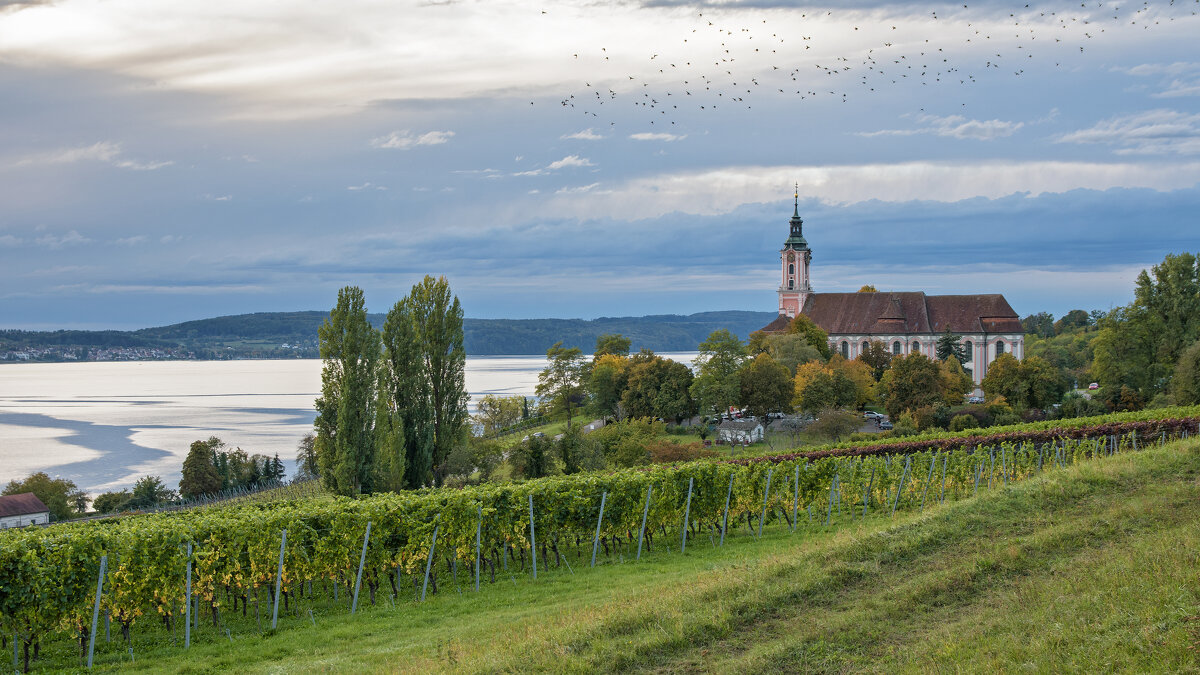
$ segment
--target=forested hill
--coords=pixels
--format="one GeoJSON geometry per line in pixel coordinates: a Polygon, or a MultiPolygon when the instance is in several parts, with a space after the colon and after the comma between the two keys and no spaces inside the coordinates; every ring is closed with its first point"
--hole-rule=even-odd
{"type": "MultiPolygon", "coordinates": [[[[317,358],[317,329],[328,314],[320,311],[238,314],[132,331],[34,331],[0,330],[0,361],[126,360],[143,359],[317,358]]],[[[604,317],[592,320],[570,319],[465,319],[465,349],[471,355],[542,354],[557,341],[589,352],[600,334],[619,333],[632,339],[633,349],[647,348],[657,351],[691,351],[714,330],[725,328],[744,338],[776,317],[772,312],[718,311],[686,315],[656,315],[637,317],[604,317]]],[[[382,327],[384,314],[369,315],[375,327],[382,327]]]]}

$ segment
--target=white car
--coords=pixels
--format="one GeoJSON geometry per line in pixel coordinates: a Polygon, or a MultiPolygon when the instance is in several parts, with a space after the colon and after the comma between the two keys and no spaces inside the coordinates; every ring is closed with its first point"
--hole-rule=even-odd
{"type": "Polygon", "coordinates": [[[866,419],[881,419],[886,416],[874,411],[865,411],[862,416],[866,419]]]}

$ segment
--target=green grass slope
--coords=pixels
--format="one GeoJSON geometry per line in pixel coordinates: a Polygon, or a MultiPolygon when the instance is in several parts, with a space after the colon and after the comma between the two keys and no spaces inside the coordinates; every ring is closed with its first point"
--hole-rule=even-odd
{"type": "Polygon", "coordinates": [[[349,617],[343,605],[287,614],[277,633],[258,634],[250,618],[225,635],[203,622],[190,653],[161,640],[141,643],[132,663],[116,642],[98,645],[98,669],[130,671],[217,672],[641,671],[676,672],[1200,672],[1200,441],[1193,440],[1077,465],[955,503],[889,518],[884,513],[825,527],[803,524],[798,533],[776,526],[758,540],[742,526],[722,548],[694,539],[685,554],[657,539],[652,553],[638,564],[612,559],[592,570],[579,563],[531,578],[501,572],[476,595],[462,569],[457,583],[444,577],[440,594],[421,605],[408,596],[393,607],[387,598],[349,617]]]}

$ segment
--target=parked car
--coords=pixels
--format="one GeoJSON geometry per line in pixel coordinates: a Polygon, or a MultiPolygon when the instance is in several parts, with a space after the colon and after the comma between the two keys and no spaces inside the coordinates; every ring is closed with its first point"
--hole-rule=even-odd
{"type": "Polygon", "coordinates": [[[1091,390],[1097,390],[1099,389],[1099,385],[1097,382],[1093,382],[1088,385],[1088,389],[1091,390]]]}
{"type": "Polygon", "coordinates": [[[883,420],[879,425],[880,430],[893,430],[893,423],[888,420],[883,420]]]}
{"type": "Polygon", "coordinates": [[[969,396],[966,401],[970,404],[983,404],[985,401],[984,397],[980,396],[969,396]]]}
{"type": "Polygon", "coordinates": [[[885,416],[877,412],[868,410],[863,413],[864,419],[872,420],[876,419],[880,419],[885,416]]]}

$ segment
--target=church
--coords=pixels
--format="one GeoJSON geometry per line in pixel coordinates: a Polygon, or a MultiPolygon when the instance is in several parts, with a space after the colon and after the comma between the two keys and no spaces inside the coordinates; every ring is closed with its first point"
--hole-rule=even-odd
{"type": "Polygon", "coordinates": [[[810,279],[811,250],[802,234],[803,222],[798,212],[798,191],[789,234],[780,253],[781,273],[778,294],[778,317],[761,330],[767,333],[783,333],[797,313],[802,313],[828,334],[830,349],[849,359],[857,358],[870,341],[882,341],[895,356],[919,353],[935,359],[937,339],[947,330],[959,337],[967,357],[963,366],[971,375],[976,385],[981,383],[989,364],[999,355],[1007,352],[1021,360],[1024,354],[1024,330],[1016,313],[1001,294],[949,295],[928,295],[920,291],[898,292],[814,293],[810,279]]]}

